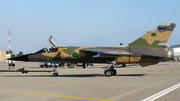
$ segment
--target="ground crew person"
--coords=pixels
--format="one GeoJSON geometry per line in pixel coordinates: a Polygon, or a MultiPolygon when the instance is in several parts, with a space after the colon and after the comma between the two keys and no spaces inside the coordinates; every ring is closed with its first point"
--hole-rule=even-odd
{"type": "Polygon", "coordinates": [[[13,59],[12,64],[12,68],[13,70],[13,66],[15,70],[15,61],[13,59]]]}
{"type": "Polygon", "coordinates": [[[177,57],[177,61],[179,62],[179,57],[177,57]]]}
{"type": "Polygon", "coordinates": [[[11,60],[8,60],[9,70],[12,65],[11,64],[11,60]]]}

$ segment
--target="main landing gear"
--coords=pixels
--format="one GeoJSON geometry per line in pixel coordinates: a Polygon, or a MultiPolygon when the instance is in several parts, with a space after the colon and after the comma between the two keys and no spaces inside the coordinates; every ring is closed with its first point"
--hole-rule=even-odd
{"type": "Polygon", "coordinates": [[[114,76],[117,74],[117,71],[115,70],[113,65],[111,65],[105,69],[104,72],[104,73],[107,77],[114,76]]]}

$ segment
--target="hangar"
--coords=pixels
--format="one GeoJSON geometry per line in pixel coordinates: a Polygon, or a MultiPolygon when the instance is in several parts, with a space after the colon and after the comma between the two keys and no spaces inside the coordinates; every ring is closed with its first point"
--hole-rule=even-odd
{"type": "Polygon", "coordinates": [[[7,62],[7,59],[10,58],[11,58],[11,54],[6,54],[6,50],[2,49],[1,51],[0,49],[0,62],[7,62]]]}

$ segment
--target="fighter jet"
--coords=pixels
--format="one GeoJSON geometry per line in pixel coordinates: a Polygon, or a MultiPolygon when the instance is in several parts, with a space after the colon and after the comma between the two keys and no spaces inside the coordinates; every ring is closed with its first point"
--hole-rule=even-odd
{"type": "MultiPolygon", "coordinates": [[[[119,63],[123,64],[126,63],[138,63],[143,67],[156,64],[160,61],[169,58],[169,59],[173,59],[173,50],[170,50],[166,44],[175,26],[175,24],[170,22],[165,22],[153,29],[154,30],[149,31],[144,35],[133,42],[129,44],[122,47],[123,46],[115,47],[78,47],[68,46],[70,47],[55,46],[53,42],[51,40],[52,36],[48,37],[48,41],[52,47],[53,48],[49,50],[46,48],[44,48],[39,51],[35,53],[22,56],[9,59],[12,60],[23,61],[44,62],[53,62],[84,63],[105,63],[112,64],[104,70],[104,74],[108,77],[118,74],[114,68],[114,64],[119,63]]],[[[56,76],[59,74],[55,74],[56,76]]]]}

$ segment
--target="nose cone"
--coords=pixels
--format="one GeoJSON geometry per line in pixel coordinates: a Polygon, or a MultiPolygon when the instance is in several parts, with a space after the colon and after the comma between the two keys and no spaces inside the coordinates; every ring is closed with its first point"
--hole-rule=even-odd
{"type": "Polygon", "coordinates": [[[28,55],[22,55],[24,56],[20,56],[8,59],[9,60],[24,61],[30,61],[28,59],[28,55]]]}

